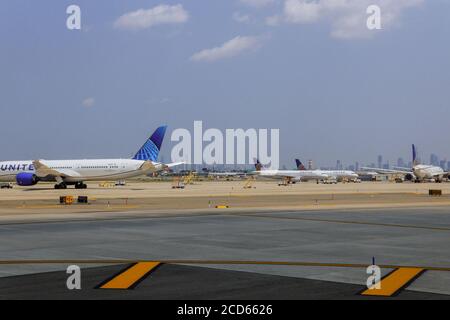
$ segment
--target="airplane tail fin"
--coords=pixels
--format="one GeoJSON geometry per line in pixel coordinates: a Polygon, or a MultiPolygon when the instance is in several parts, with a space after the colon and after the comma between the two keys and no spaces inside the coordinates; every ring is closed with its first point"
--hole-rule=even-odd
{"type": "Polygon", "coordinates": [[[306,170],[306,168],[305,167],[299,159],[295,159],[297,168],[299,170],[306,170]]]}
{"type": "Polygon", "coordinates": [[[262,165],[258,159],[254,159],[255,163],[255,167],[256,171],[261,171],[262,167],[262,165]]]}
{"type": "Polygon", "coordinates": [[[417,162],[419,162],[417,156],[417,150],[415,144],[412,144],[412,158],[413,156],[412,160],[413,166],[420,164],[417,162]]]}
{"type": "Polygon", "coordinates": [[[158,128],[139,150],[133,158],[135,160],[153,161],[153,162],[157,161],[163,140],[166,132],[167,126],[162,126],[158,128]]]}

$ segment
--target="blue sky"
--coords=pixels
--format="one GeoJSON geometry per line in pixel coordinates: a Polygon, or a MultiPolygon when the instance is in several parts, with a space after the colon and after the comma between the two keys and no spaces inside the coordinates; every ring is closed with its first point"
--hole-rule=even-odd
{"type": "MultiPolygon", "coordinates": [[[[409,159],[410,143],[417,143],[425,159],[431,151],[450,160],[450,18],[450,2],[442,0],[322,0],[305,3],[300,0],[134,1],[3,1],[0,7],[0,60],[1,112],[0,141],[1,159],[130,157],[158,124],[167,123],[170,129],[192,128],[194,120],[203,120],[205,127],[226,128],[279,128],[281,139],[281,163],[290,165],[293,158],[313,159],[320,165],[333,165],[338,158],[347,163],[356,160],[366,163],[375,162],[379,153],[394,161],[399,156],[409,159]],[[383,30],[369,31],[365,27],[366,13],[362,9],[369,4],[380,4],[382,11],[383,30]],[[82,13],[82,31],[69,31],[66,27],[66,7],[71,4],[80,5],[82,13]]],[[[166,142],[164,154],[168,161],[171,144],[166,142]]]]}

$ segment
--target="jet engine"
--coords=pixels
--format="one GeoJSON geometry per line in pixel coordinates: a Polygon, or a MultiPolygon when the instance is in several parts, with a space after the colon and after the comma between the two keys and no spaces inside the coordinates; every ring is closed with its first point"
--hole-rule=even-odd
{"type": "Polygon", "coordinates": [[[37,184],[39,180],[39,179],[35,174],[31,173],[20,173],[16,175],[16,181],[19,186],[32,186],[37,184]]]}

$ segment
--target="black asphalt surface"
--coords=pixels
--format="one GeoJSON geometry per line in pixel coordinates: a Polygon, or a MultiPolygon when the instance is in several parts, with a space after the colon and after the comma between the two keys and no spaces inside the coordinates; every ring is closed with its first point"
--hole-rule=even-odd
{"type": "MultiPolygon", "coordinates": [[[[321,299],[380,299],[371,297],[363,297],[358,294],[365,287],[356,285],[261,274],[246,272],[230,271],[201,267],[177,265],[162,265],[156,269],[133,290],[108,290],[95,288],[102,283],[127,267],[123,265],[82,269],[82,289],[71,291],[66,288],[66,281],[68,276],[64,271],[0,278],[0,300],[30,299],[35,300],[52,299],[138,299],[161,300],[276,300],[321,299]]],[[[405,289],[395,297],[381,299],[441,299],[450,300],[450,296],[409,291],[405,289]]]]}

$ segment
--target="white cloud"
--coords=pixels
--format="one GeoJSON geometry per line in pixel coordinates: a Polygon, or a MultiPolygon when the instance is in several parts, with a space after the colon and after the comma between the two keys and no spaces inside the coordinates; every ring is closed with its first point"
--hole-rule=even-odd
{"type": "Polygon", "coordinates": [[[278,26],[281,20],[279,15],[276,15],[272,16],[266,17],[265,22],[266,25],[271,26],[278,26]]]}
{"type": "Polygon", "coordinates": [[[94,106],[95,104],[95,99],[92,97],[88,97],[90,98],[87,98],[82,101],[82,105],[85,107],[89,108],[94,106]]]}
{"type": "Polygon", "coordinates": [[[424,0],[285,0],[284,5],[284,20],[289,23],[296,23],[300,24],[313,23],[320,21],[325,21],[331,24],[331,34],[333,37],[346,39],[355,38],[367,38],[377,33],[366,28],[366,22],[368,16],[366,12],[367,7],[374,4],[380,6],[381,10],[381,21],[383,29],[387,29],[399,22],[401,15],[406,8],[418,6],[424,2],[424,0]]]}
{"type": "Polygon", "coordinates": [[[274,0],[239,0],[239,2],[247,6],[258,8],[266,7],[267,6],[274,3],[276,1],[274,0]]]}
{"type": "Polygon", "coordinates": [[[317,2],[298,0],[286,0],[284,6],[284,13],[287,21],[294,23],[308,23],[316,21],[320,16],[320,12],[322,9],[323,2],[317,2]]]}
{"type": "Polygon", "coordinates": [[[232,18],[233,16],[233,20],[240,23],[249,23],[251,19],[249,15],[244,15],[238,12],[234,12],[232,18]]]}
{"type": "Polygon", "coordinates": [[[192,61],[209,61],[209,62],[232,57],[240,54],[244,52],[249,50],[256,49],[261,46],[262,39],[261,37],[243,36],[238,36],[221,45],[221,46],[203,50],[192,55],[191,58],[192,61]]]}
{"type": "Polygon", "coordinates": [[[189,13],[185,10],[181,4],[176,5],[159,5],[150,9],[140,9],[136,11],[127,13],[117,19],[114,24],[115,27],[120,29],[137,30],[144,29],[163,24],[178,24],[186,22],[189,18],[189,13]]]}

